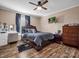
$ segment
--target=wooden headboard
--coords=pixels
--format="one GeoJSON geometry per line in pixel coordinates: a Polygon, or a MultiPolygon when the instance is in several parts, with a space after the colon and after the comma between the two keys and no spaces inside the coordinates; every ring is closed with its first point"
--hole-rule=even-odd
{"type": "Polygon", "coordinates": [[[22,27],[22,33],[25,33],[26,31],[26,29],[35,29],[36,32],[37,30],[36,26],[30,25],[28,26],[22,27]]]}

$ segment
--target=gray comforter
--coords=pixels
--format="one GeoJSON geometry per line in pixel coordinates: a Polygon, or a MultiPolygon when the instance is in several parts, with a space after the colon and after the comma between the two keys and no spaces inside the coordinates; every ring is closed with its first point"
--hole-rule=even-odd
{"type": "Polygon", "coordinates": [[[45,41],[54,39],[54,35],[51,33],[42,32],[38,32],[36,33],[24,33],[23,38],[28,38],[32,40],[37,46],[41,46],[44,40],[45,41]]]}

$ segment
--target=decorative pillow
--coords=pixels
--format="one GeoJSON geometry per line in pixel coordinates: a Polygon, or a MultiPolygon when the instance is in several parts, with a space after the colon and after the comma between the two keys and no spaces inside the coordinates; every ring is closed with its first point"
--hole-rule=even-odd
{"type": "Polygon", "coordinates": [[[34,33],[38,32],[35,26],[29,25],[31,26],[26,27],[22,27],[22,33],[34,33]]]}
{"type": "Polygon", "coordinates": [[[28,33],[36,33],[36,30],[34,29],[28,29],[28,33]]]}

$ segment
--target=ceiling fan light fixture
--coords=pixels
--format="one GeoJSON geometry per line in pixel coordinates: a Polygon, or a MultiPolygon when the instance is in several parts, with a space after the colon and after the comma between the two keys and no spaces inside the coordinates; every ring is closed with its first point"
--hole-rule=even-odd
{"type": "Polygon", "coordinates": [[[41,6],[39,6],[38,5],[37,10],[42,10],[41,6]]]}
{"type": "Polygon", "coordinates": [[[42,6],[48,2],[48,0],[43,1],[45,2],[40,1],[36,2],[38,3],[36,4],[32,2],[28,2],[31,4],[36,6],[37,7],[32,10],[37,10],[35,9],[39,10],[43,10],[41,9],[47,10],[47,8],[42,6]]]}

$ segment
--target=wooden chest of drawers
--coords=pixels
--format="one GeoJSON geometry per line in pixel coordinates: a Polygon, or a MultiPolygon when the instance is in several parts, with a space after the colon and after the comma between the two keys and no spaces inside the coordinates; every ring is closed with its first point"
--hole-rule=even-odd
{"type": "Polygon", "coordinates": [[[63,43],[66,44],[79,47],[79,26],[63,26],[63,43]]]}

